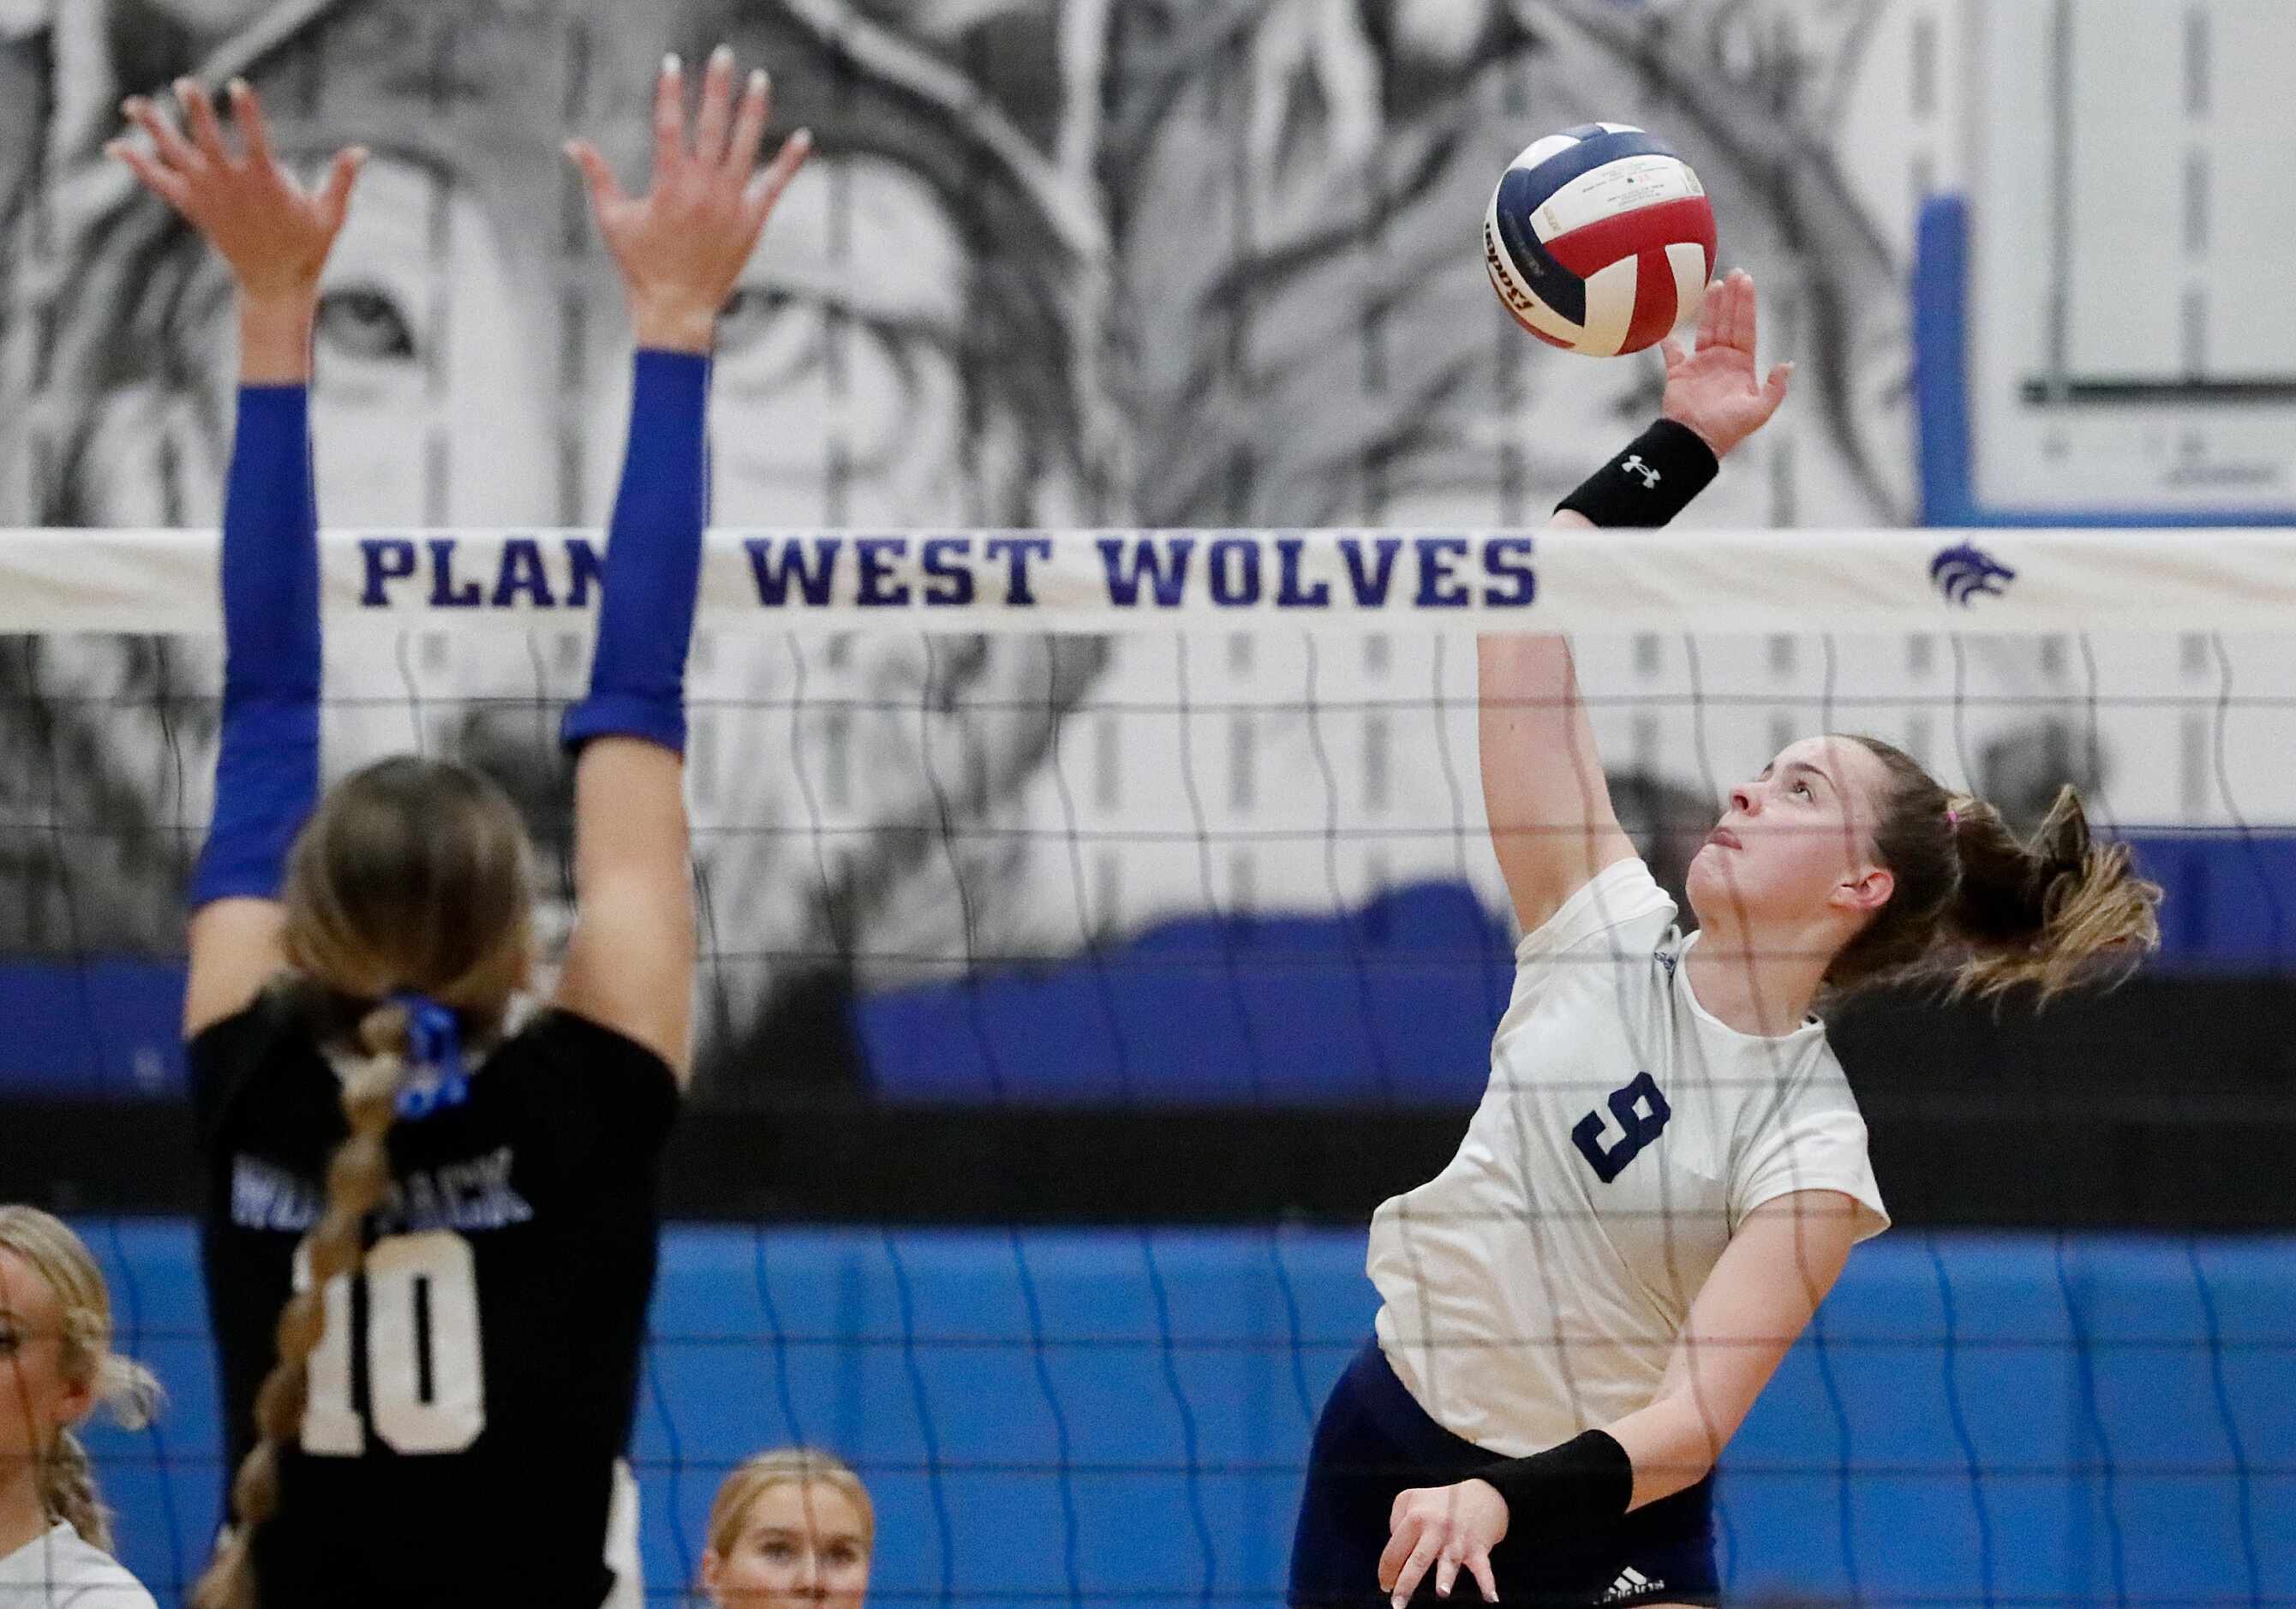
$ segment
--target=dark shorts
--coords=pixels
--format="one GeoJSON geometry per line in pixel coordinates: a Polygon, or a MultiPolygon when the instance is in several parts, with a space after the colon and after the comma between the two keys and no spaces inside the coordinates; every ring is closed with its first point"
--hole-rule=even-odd
{"type": "MultiPolygon", "coordinates": [[[[1364,1346],[1333,1390],[1316,1425],[1294,1547],[1288,1602],[1297,1609],[1386,1609],[1376,1579],[1377,1563],[1389,1540],[1392,1501],[1402,1490],[1453,1483],[1498,1459],[1496,1455],[1449,1433],[1426,1414],[1395,1375],[1375,1341],[1364,1346]]],[[[1625,1516],[1611,1526],[1564,1540],[1535,1543],[1512,1535],[1492,1551],[1493,1572],[1503,1604],[1554,1609],[1626,1609],[1651,1604],[1718,1605],[1722,1601],[1714,1553],[1711,1478],[1625,1516]]],[[[1477,1605],[1481,1594],[1464,1572],[1447,1604],[1477,1605]]],[[[1413,1602],[1439,1605],[1431,1569],[1413,1602]]]]}

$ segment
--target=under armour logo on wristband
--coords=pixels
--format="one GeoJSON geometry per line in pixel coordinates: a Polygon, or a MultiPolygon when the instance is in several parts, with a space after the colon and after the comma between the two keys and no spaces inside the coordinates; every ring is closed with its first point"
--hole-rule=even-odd
{"type": "Polygon", "coordinates": [[[1675,421],[1661,418],[1562,501],[1558,507],[1576,513],[1594,526],[1651,529],[1665,525],[1716,477],[1719,463],[1711,447],[1689,428],[1675,421]]]}

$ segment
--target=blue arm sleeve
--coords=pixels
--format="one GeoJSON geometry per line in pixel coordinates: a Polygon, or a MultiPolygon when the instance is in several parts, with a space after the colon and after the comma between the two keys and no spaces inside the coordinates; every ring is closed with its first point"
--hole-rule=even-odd
{"type": "Polygon", "coordinates": [[[299,385],[242,386],[226,497],[220,565],[226,646],[222,727],[212,820],[189,891],[192,909],[226,897],[275,898],[280,890],[289,847],[317,800],[321,652],[316,512],[310,450],[307,388],[299,385]]]}
{"type": "Polygon", "coordinates": [[[565,747],[575,751],[588,739],[611,734],[642,738],[682,754],[686,736],[683,680],[693,629],[707,499],[705,424],[710,361],[701,355],[645,349],[636,354],[628,444],[611,527],[588,694],[567,712],[561,734],[565,747]]]}

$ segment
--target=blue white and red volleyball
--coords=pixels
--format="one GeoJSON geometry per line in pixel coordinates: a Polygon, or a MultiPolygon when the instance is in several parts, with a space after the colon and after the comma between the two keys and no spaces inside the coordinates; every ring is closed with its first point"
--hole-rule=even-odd
{"type": "Polygon", "coordinates": [[[1486,264],[1492,284],[1516,320],[1534,336],[1555,347],[1592,356],[1620,355],[1647,349],[1697,314],[1716,263],[1717,227],[1710,203],[1694,171],[1662,142],[1630,124],[1587,123],[1537,141],[1513,160],[1496,188],[1482,227],[1486,264]]]}

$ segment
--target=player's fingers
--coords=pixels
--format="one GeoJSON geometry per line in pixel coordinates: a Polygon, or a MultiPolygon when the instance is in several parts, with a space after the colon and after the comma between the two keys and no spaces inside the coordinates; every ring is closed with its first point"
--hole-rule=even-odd
{"type": "Polygon", "coordinates": [[[227,92],[234,122],[239,130],[247,157],[251,163],[267,168],[275,164],[266,121],[254,91],[243,78],[234,78],[227,86],[227,92]]]}
{"type": "Polygon", "coordinates": [[[1686,359],[1686,354],[1678,339],[1670,335],[1662,339],[1659,349],[1666,369],[1669,374],[1686,359]]]}
{"type": "Polygon", "coordinates": [[[653,180],[657,188],[677,173],[685,160],[683,70],[679,58],[674,53],[665,57],[658,81],[652,119],[655,148],[653,180]]]}
{"type": "Polygon", "coordinates": [[[1452,1547],[1446,1547],[1438,1556],[1435,1571],[1435,1584],[1437,1595],[1441,1597],[1449,1597],[1460,1567],[1459,1561],[1452,1547]]]}
{"type": "Polygon", "coordinates": [[[1376,1578],[1382,1591],[1391,1589],[1405,1562],[1416,1544],[1421,1523],[1417,1517],[1403,1512],[1406,1494],[1399,1494],[1390,1517],[1391,1534],[1377,1563],[1376,1578]]]}
{"type": "Polygon", "coordinates": [[[1418,1512],[1412,1506],[1413,1491],[1399,1494],[1390,1516],[1390,1537],[1377,1563],[1376,1578],[1382,1591],[1398,1592],[1405,1570],[1424,1540],[1431,1547],[1439,1539],[1436,1523],[1428,1516],[1418,1512]]]}
{"type": "Polygon", "coordinates": [[[1709,344],[1726,348],[1734,346],[1735,340],[1735,323],[1736,283],[1734,271],[1718,281],[1710,288],[1709,300],[1712,314],[1710,343],[1707,338],[1702,321],[1701,348],[1709,344]]]}
{"type": "Polygon", "coordinates": [[[1791,361],[1775,365],[1770,373],[1763,388],[1763,397],[1766,406],[1766,414],[1774,414],[1785,399],[1795,366],[1791,361]]]}
{"type": "Polygon", "coordinates": [[[330,229],[339,228],[346,216],[352,188],[368,153],[365,147],[352,146],[338,152],[331,162],[316,202],[318,212],[330,229]]]}
{"type": "Polygon", "coordinates": [[[128,97],[122,104],[122,111],[147,135],[161,160],[176,169],[191,170],[206,165],[197,151],[177,131],[173,123],[153,101],[141,95],[128,97]]]}
{"type": "Polygon", "coordinates": [[[1488,1550],[1478,1549],[1469,1554],[1466,1561],[1467,1566],[1476,1580],[1485,1602],[1498,1603],[1498,1594],[1493,1572],[1489,1561],[1488,1550]]]}
{"type": "Polygon", "coordinates": [[[706,169],[724,161],[730,119],[734,55],[730,46],[721,44],[713,50],[706,64],[693,144],[693,159],[706,169]]]}
{"type": "Polygon", "coordinates": [[[124,141],[115,140],[103,146],[104,153],[127,166],[146,187],[180,209],[188,199],[189,186],[181,176],[124,141]]]}
{"type": "Polygon", "coordinates": [[[770,109],[770,80],[765,70],[754,70],[749,76],[729,143],[725,165],[737,183],[747,183],[758,154],[770,109]]]}
{"type": "Polygon", "coordinates": [[[563,146],[564,152],[580,169],[591,193],[594,205],[602,207],[625,199],[611,165],[592,143],[580,139],[570,139],[563,146]]]}
{"type": "Polygon", "coordinates": [[[1446,1528],[1437,1523],[1428,1523],[1421,1531],[1418,1541],[1406,1559],[1390,1591],[1390,1604],[1397,1609],[1408,1603],[1438,1556],[1446,1528]]]}
{"type": "Polygon", "coordinates": [[[208,94],[197,81],[187,77],[176,80],[174,86],[192,141],[203,156],[217,165],[226,165],[234,160],[224,142],[221,127],[208,94]]]}
{"type": "Polygon", "coordinates": [[[1392,1533],[1400,1530],[1411,1517],[1411,1499],[1414,1494],[1410,1489],[1398,1492],[1390,1504],[1390,1523],[1391,1535],[1390,1543],[1392,1547],[1392,1533]]]}
{"type": "Polygon", "coordinates": [[[744,197],[753,225],[761,225],[783,191],[812,151],[812,138],[809,129],[799,129],[789,137],[768,167],[750,182],[744,197]]]}
{"type": "Polygon", "coordinates": [[[1732,282],[1734,292],[1730,313],[1732,346],[1751,356],[1756,350],[1757,331],[1755,287],[1751,275],[1742,269],[1733,272],[1732,282]]]}
{"type": "Polygon", "coordinates": [[[1700,317],[1695,341],[1696,349],[1702,351],[1717,341],[1721,328],[1728,282],[1726,277],[1721,281],[1710,283],[1706,287],[1701,304],[1700,317]]]}

